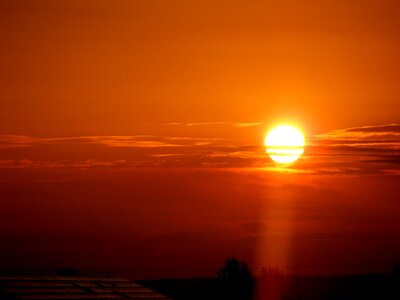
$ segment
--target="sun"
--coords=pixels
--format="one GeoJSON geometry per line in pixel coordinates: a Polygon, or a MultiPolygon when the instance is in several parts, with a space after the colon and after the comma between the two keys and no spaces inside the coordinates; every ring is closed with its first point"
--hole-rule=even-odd
{"type": "Polygon", "coordinates": [[[271,159],[277,163],[283,164],[287,164],[291,163],[295,161],[302,155],[304,151],[305,141],[302,133],[296,128],[292,126],[285,125],[281,125],[272,129],[267,135],[265,139],[266,152],[268,153],[271,159]]]}

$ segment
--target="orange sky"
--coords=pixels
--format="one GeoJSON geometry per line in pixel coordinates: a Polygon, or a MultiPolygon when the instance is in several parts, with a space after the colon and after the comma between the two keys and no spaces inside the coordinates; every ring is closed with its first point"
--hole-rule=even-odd
{"type": "Polygon", "coordinates": [[[265,121],[272,122],[286,118],[295,119],[314,132],[352,126],[386,123],[398,117],[400,89],[397,80],[399,76],[399,5],[397,1],[228,1],[120,1],[88,0],[84,1],[1,1],[1,17],[0,132],[7,134],[64,135],[97,134],[136,134],[141,123],[230,121],[237,122],[265,121]]]}
{"type": "Polygon", "coordinates": [[[275,264],[290,272],[313,273],[386,271],[400,256],[399,204],[400,110],[400,4],[396,1],[202,1],[121,0],[50,1],[0,1],[0,229],[0,266],[65,267],[122,270],[139,277],[186,276],[211,275],[227,256],[234,255],[247,259],[257,266],[275,264]],[[288,168],[277,168],[264,153],[263,140],[268,129],[281,122],[289,122],[300,127],[306,135],[307,146],[301,160],[288,168]]]}

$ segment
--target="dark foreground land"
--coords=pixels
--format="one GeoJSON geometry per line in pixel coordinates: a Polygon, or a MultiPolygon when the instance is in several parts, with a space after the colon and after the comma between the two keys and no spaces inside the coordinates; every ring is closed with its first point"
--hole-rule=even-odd
{"type": "Polygon", "coordinates": [[[380,300],[393,299],[400,300],[400,278],[391,274],[364,274],[360,275],[355,275],[307,276],[287,276],[279,279],[279,282],[272,280],[267,288],[268,283],[260,284],[260,279],[255,279],[253,285],[251,294],[236,292],[238,284],[230,287],[225,285],[222,288],[219,279],[213,278],[152,280],[140,281],[141,284],[176,300],[219,299],[245,299],[286,300],[350,300],[359,299],[366,300],[373,299],[380,300]]]}

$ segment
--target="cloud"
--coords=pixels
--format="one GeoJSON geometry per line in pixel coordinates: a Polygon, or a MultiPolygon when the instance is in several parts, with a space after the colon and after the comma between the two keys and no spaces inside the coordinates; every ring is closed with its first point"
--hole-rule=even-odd
{"type": "Polygon", "coordinates": [[[388,124],[386,125],[370,126],[354,127],[336,130],[310,137],[302,162],[295,167],[313,169],[320,173],[370,174],[383,173],[389,173],[389,170],[397,169],[399,167],[400,155],[400,124],[388,124]]]}
{"type": "Polygon", "coordinates": [[[76,160],[39,160],[23,159],[18,160],[0,160],[0,169],[45,169],[68,168],[80,168],[82,169],[98,167],[113,167],[126,165],[127,161],[122,159],[118,160],[110,161],[102,161],[94,159],[76,160]]]}
{"type": "Polygon", "coordinates": [[[124,147],[145,148],[149,148],[170,147],[178,147],[183,146],[178,144],[169,143],[157,140],[141,140],[136,137],[132,136],[99,136],[97,137],[93,137],[86,143],[100,144],[112,147],[124,147]]]}
{"type": "Polygon", "coordinates": [[[390,124],[386,125],[356,127],[332,131],[323,134],[315,135],[311,140],[311,145],[337,146],[347,146],[357,148],[363,148],[367,147],[373,149],[400,149],[400,125],[396,124],[390,124]]]}
{"type": "MultiPolygon", "coordinates": [[[[260,153],[258,153],[250,151],[236,151],[232,152],[214,152],[207,155],[209,157],[215,157],[222,158],[226,157],[241,158],[245,159],[252,158],[260,158],[260,153]]],[[[264,152],[261,156],[265,156],[264,152]]]]}
{"type": "Polygon", "coordinates": [[[0,148],[9,148],[26,147],[30,147],[34,143],[36,139],[32,137],[28,136],[20,135],[0,135],[0,148]]]}
{"type": "Polygon", "coordinates": [[[248,122],[246,123],[234,123],[233,122],[234,126],[239,127],[254,127],[259,126],[263,124],[262,122],[248,122]]]}
{"type": "Polygon", "coordinates": [[[332,142],[339,145],[343,144],[360,146],[370,144],[377,146],[381,145],[386,146],[400,148],[400,124],[387,124],[389,125],[367,126],[359,127],[355,127],[344,129],[331,131],[323,134],[317,135],[313,137],[315,141],[319,141],[332,142]]]}
{"type": "MultiPolygon", "coordinates": [[[[0,168],[50,168],[71,167],[82,168],[123,166],[123,168],[150,167],[171,167],[248,168],[256,168],[271,172],[287,172],[309,174],[373,174],[384,173],[397,174],[400,164],[400,125],[396,124],[356,127],[337,130],[308,137],[305,152],[296,163],[288,166],[278,166],[271,161],[266,153],[261,141],[257,144],[241,144],[239,139],[231,139],[212,136],[194,137],[188,136],[124,135],[96,136],[55,137],[38,137],[11,135],[0,135],[0,168]],[[10,151],[9,148],[19,148],[18,151],[10,151]],[[121,164],[114,163],[119,160],[125,162],[121,164]],[[38,147],[33,151],[28,147],[38,147]],[[93,146],[99,147],[94,150],[93,146]]],[[[235,131],[240,127],[255,126],[259,123],[229,123],[235,131]]],[[[208,123],[189,123],[194,124],[210,124],[208,123]]]]}
{"type": "Polygon", "coordinates": [[[387,125],[367,126],[359,127],[355,127],[347,129],[346,131],[351,132],[365,132],[369,133],[373,132],[377,133],[381,132],[388,133],[400,134],[400,124],[387,124],[387,125]]]}
{"type": "Polygon", "coordinates": [[[226,139],[222,138],[208,137],[164,136],[144,135],[122,136],[117,135],[105,136],[87,136],[65,137],[39,137],[11,135],[0,135],[0,148],[31,147],[37,145],[63,144],[88,145],[103,145],[111,147],[151,148],[170,147],[183,147],[196,146],[219,145],[226,145],[226,139]]]}
{"type": "MultiPolygon", "coordinates": [[[[176,122],[173,122],[169,123],[165,123],[161,125],[169,126],[185,126],[189,127],[196,126],[206,126],[217,125],[221,125],[230,124],[227,122],[204,122],[186,123],[176,122]]],[[[156,125],[160,125],[161,124],[158,124],[156,125]]]]}
{"type": "Polygon", "coordinates": [[[185,146],[184,144],[172,143],[157,137],[148,135],[126,136],[88,136],[66,137],[35,137],[11,135],[0,135],[0,148],[29,147],[46,144],[96,144],[114,147],[152,148],[167,147],[180,147],[185,146]]]}
{"type": "Polygon", "coordinates": [[[258,121],[248,122],[235,122],[220,121],[216,122],[186,122],[188,123],[182,122],[175,122],[160,124],[147,124],[150,125],[154,125],[175,126],[183,126],[187,127],[200,126],[217,126],[224,125],[237,127],[241,128],[248,127],[253,127],[262,125],[263,123],[258,121]]]}
{"type": "Polygon", "coordinates": [[[73,167],[78,168],[101,167],[115,167],[115,160],[125,160],[124,168],[129,167],[158,167],[162,166],[173,167],[195,167],[203,166],[207,163],[218,165],[238,166],[244,164],[243,159],[256,159],[249,149],[244,149],[240,146],[231,145],[226,138],[206,137],[170,136],[139,135],[129,136],[86,136],[64,137],[38,137],[22,136],[0,135],[0,142],[4,149],[0,153],[0,168],[13,168],[17,169],[28,168],[50,168],[73,167]],[[23,151],[10,151],[9,148],[23,147],[23,151]],[[132,151],[125,151],[131,147],[132,151]]]}

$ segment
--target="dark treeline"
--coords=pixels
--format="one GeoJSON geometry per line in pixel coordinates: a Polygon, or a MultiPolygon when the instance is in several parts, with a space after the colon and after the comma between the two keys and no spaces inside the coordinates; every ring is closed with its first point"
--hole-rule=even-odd
{"type": "Polygon", "coordinates": [[[246,262],[230,256],[221,267],[216,270],[216,277],[212,278],[186,279],[170,279],[141,281],[142,284],[176,300],[224,299],[239,300],[337,300],[357,299],[368,300],[376,299],[383,300],[400,299],[400,264],[395,264],[391,272],[387,274],[332,275],[328,276],[303,276],[285,275],[279,268],[271,266],[263,269],[260,275],[254,276],[250,267],[246,262]]]}

